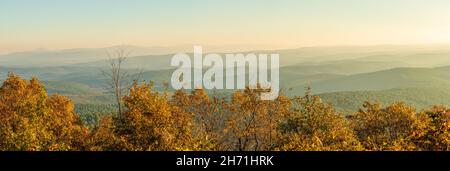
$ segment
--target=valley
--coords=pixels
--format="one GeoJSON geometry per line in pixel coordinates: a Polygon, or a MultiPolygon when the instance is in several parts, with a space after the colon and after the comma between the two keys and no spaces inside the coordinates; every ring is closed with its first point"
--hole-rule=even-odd
{"type": "MultiPolygon", "coordinates": [[[[350,113],[357,110],[365,100],[379,101],[383,103],[391,103],[397,101],[402,101],[415,106],[419,111],[434,104],[450,105],[450,46],[373,46],[369,47],[313,47],[267,51],[253,51],[241,52],[245,54],[253,52],[280,53],[280,84],[283,92],[289,96],[303,95],[306,87],[311,87],[313,93],[318,95],[325,101],[333,104],[336,108],[350,113]]],[[[107,58],[104,53],[106,49],[71,49],[73,50],[28,52],[0,55],[0,80],[5,79],[9,71],[27,78],[35,76],[42,80],[48,93],[58,93],[69,97],[74,101],[76,110],[89,122],[95,122],[96,118],[103,113],[111,113],[115,110],[106,78],[102,73],[108,66],[107,58]]],[[[170,66],[170,60],[175,52],[137,47],[128,47],[135,51],[136,56],[130,56],[124,64],[124,70],[134,78],[140,75],[140,81],[153,81],[156,91],[162,91],[166,90],[165,83],[169,83],[174,68],[170,66]]],[[[228,94],[227,90],[219,93],[228,94]]],[[[169,92],[173,90],[169,87],[169,92]]]]}

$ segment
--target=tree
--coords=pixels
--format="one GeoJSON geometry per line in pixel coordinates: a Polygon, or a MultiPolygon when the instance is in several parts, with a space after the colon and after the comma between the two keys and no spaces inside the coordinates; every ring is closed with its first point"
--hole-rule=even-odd
{"type": "Polygon", "coordinates": [[[363,106],[364,108],[359,110],[353,118],[353,127],[360,141],[367,150],[413,150],[415,147],[413,143],[407,137],[420,128],[420,121],[414,108],[401,102],[394,103],[384,108],[378,103],[365,102],[363,106]]]}
{"type": "Polygon", "coordinates": [[[418,149],[416,150],[435,151],[446,151],[450,150],[450,117],[449,119],[450,110],[443,106],[434,106],[420,113],[421,127],[412,133],[410,138],[416,145],[418,149]]]}
{"type": "Polygon", "coordinates": [[[184,90],[177,90],[173,95],[171,99],[171,104],[181,110],[176,113],[184,113],[193,117],[193,122],[192,133],[195,138],[195,144],[197,150],[220,150],[223,143],[222,132],[224,128],[224,117],[223,108],[224,100],[214,97],[210,98],[206,92],[202,89],[196,89],[191,92],[191,94],[187,94],[184,90]]]}
{"type": "Polygon", "coordinates": [[[261,88],[251,89],[247,87],[244,91],[238,91],[233,94],[229,103],[224,107],[227,111],[226,125],[223,136],[227,139],[228,146],[226,148],[227,150],[250,151],[272,150],[274,149],[279,136],[277,130],[280,120],[291,105],[282,94],[276,101],[269,101],[261,100],[261,94],[267,90],[261,88]]]}
{"type": "Polygon", "coordinates": [[[320,97],[311,95],[309,87],[308,89],[303,97],[294,97],[292,104],[293,108],[288,116],[283,121],[279,129],[282,135],[282,138],[279,144],[278,150],[297,151],[307,151],[311,150],[315,151],[322,150],[328,151],[333,150],[362,150],[361,146],[343,115],[335,111],[332,106],[323,102],[320,97]]]}
{"type": "Polygon", "coordinates": [[[108,85],[112,90],[113,95],[114,95],[118,110],[118,115],[122,115],[122,98],[124,94],[130,87],[134,81],[139,81],[142,71],[136,74],[136,78],[131,79],[131,74],[124,70],[123,65],[130,54],[130,52],[124,49],[119,49],[111,52],[106,52],[109,58],[108,63],[109,61],[109,66],[108,70],[103,70],[102,72],[104,76],[109,80],[108,85]]]}
{"type": "Polygon", "coordinates": [[[86,150],[93,151],[120,151],[127,150],[126,146],[124,145],[126,144],[124,139],[120,139],[119,137],[114,134],[114,126],[113,117],[111,116],[105,116],[100,119],[100,120],[98,124],[91,132],[86,140],[88,145],[88,149],[86,150]]]}
{"type": "Polygon", "coordinates": [[[180,113],[176,113],[177,109],[171,106],[166,96],[152,90],[152,84],[143,83],[139,84],[135,83],[130,90],[129,95],[125,96],[123,99],[126,110],[119,116],[113,117],[114,134],[123,144],[124,150],[142,151],[146,150],[153,151],[180,150],[187,150],[191,148],[191,136],[190,129],[192,125],[191,116],[180,113]]]}
{"type": "Polygon", "coordinates": [[[80,119],[73,111],[73,105],[70,100],[62,96],[55,94],[49,98],[42,84],[35,78],[28,81],[22,79],[17,75],[10,73],[0,89],[0,124],[0,150],[35,150],[39,151],[46,150],[82,150],[86,148],[83,140],[89,131],[83,125],[80,119]]]}

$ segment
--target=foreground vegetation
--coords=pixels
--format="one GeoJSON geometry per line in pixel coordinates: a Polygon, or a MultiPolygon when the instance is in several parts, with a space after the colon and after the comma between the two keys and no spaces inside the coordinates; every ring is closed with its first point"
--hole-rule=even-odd
{"type": "Polygon", "coordinates": [[[135,83],[126,95],[121,99],[124,107],[123,112],[117,115],[101,115],[93,128],[89,128],[74,111],[74,106],[68,98],[57,94],[49,96],[40,82],[35,78],[28,81],[10,73],[0,89],[0,150],[9,150],[52,151],[56,150],[131,151],[156,150],[160,151],[173,150],[231,150],[235,151],[300,150],[427,150],[445,151],[450,149],[450,124],[449,120],[450,110],[443,106],[433,106],[418,113],[414,107],[401,102],[396,102],[383,107],[378,102],[365,102],[358,112],[345,116],[329,104],[324,102],[317,96],[312,96],[309,89],[304,96],[289,98],[283,95],[273,101],[261,101],[259,96],[263,89],[237,91],[227,98],[211,97],[203,90],[195,90],[189,93],[180,90],[172,94],[155,92],[151,83],[135,83]]]}

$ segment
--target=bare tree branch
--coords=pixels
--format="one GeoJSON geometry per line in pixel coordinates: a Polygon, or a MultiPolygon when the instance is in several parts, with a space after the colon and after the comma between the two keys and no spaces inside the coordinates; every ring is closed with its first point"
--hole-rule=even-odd
{"type": "Polygon", "coordinates": [[[129,73],[123,69],[123,66],[130,54],[126,49],[119,49],[112,52],[111,52],[107,50],[106,53],[109,59],[108,60],[108,68],[102,71],[102,73],[108,80],[108,87],[112,89],[112,92],[115,97],[115,100],[118,108],[118,112],[119,116],[122,115],[122,104],[121,100],[126,91],[129,90],[130,86],[132,84],[131,80],[128,80],[130,77],[129,73]]]}

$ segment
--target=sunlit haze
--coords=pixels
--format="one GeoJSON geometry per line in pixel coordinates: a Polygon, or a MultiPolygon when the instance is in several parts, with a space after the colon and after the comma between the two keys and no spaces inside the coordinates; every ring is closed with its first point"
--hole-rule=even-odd
{"type": "Polygon", "coordinates": [[[347,0],[343,1],[331,0],[252,0],[240,1],[236,0],[224,1],[192,0],[193,1],[177,0],[79,0],[75,1],[63,0],[1,0],[0,5],[0,53],[40,49],[53,49],[107,47],[122,44],[141,46],[170,46],[198,44],[203,45],[225,46],[238,45],[243,47],[267,49],[268,48],[290,48],[306,46],[345,45],[400,44],[415,44],[450,43],[450,0],[435,0],[431,2],[423,0],[347,0]]]}

